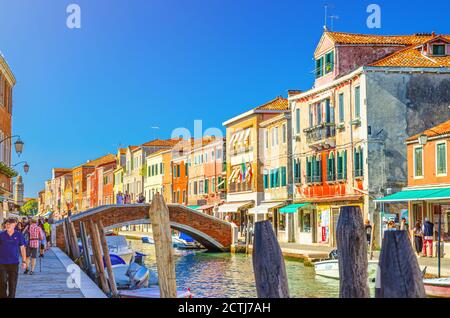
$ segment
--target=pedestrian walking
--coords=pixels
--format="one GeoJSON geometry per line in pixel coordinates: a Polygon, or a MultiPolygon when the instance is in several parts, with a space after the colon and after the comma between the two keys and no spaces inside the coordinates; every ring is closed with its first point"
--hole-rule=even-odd
{"type": "Polygon", "coordinates": [[[129,193],[128,192],[128,191],[125,192],[124,203],[127,204],[131,204],[131,197],[129,193]]]}
{"type": "Polygon", "coordinates": [[[416,251],[416,253],[419,257],[422,252],[423,246],[423,234],[422,225],[420,221],[418,221],[415,226],[413,230],[414,238],[414,244],[416,251]]]}
{"type": "Polygon", "coordinates": [[[370,222],[370,220],[366,219],[365,222],[365,230],[367,243],[369,247],[370,247],[372,232],[372,226],[370,222]]]}
{"type": "Polygon", "coordinates": [[[27,262],[27,266],[24,273],[25,274],[33,275],[36,263],[37,256],[38,250],[40,246],[40,242],[42,239],[42,233],[41,229],[37,224],[36,220],[32,219],[30,222],[29,231],[28,229],[29,235],[29,241],[27,247],[27,259],[31,259],[31,263],[30,261],[27,262]]]}
{"type": "Polygon", "coordinates": [[[25,243],[23,235],[21,232],[15,229],[18,222],[16,218],[8,218],[5,222],[5,231],[0,232],[0,298],[15,298],[20,260],[19,255],[19,251],[22,258],[22,269],[26,269],[26,254],[25,243]]]}
{"type": "Polygon", "coordinates": [[[434,229],[434,224],[430,222],[428,218],[425,218],[425,221],[423,225],[423,237],[424,235],[423,242],[423,251],[422,251],[425,257],[433,257],[433,249],[434,229]]]}
{"type": "Polygon", "coordinates": [[[124,197],[121,191],[119,191],[116,197],[116,204],[120,205],[124,204],[124,197]]]}
{"type": "Polygon", "coordinates": [[[145,202],[145,198],[143,194],[141,192],[138,197],[137,203],[141,204],[145,202]]]}
{"type": "Polygon", "coordinates": [[[46,246],[45,248],[47,251],[49,247],[50,249],[51,243],[51,226],[47,217],[45,220],[44,218],[43,228],[45,235],[46,242],[46,246]]]}

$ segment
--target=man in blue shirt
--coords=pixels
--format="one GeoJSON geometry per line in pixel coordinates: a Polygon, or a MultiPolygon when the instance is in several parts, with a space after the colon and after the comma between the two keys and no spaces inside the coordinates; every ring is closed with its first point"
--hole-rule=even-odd
{"type": "Polygon", "coordinates": [[[22,257],[22,268],[26,269],[26,256],[25,241],[23,235],[19,231],[15,230],[18,221],[14,218],[10,218],[6,220],[5,225],[6,230],[0,232],[0,298],[15,298],[19,266],[20,261],[19,258],[19,250],[22,257]]]}

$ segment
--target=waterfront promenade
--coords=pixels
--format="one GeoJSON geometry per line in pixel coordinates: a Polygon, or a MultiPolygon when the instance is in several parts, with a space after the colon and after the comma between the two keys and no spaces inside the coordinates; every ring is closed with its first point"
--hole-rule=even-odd
{"type": "Polygon", "coordinates": [[[71,265],[75,268],[73,262],[58,248],[53,247],[46,252],[41,264],[41,272],[38,258],[37,261],[35,271],[33,275],[24,275],[22,269],[20,272],[17,289],[16,298],[103,298],[107,297],[103,293],[87,275],[80,271],[80,275],[79,284],[71,279],[66,267],[71,265]],[[71,284],[68,284],[68,279],[71,284]]]}

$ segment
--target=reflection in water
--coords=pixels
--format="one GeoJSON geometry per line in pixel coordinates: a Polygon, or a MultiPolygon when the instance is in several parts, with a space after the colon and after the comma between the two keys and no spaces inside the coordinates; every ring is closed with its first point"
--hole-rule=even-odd
{"type": "MultiPolygon", "coordinates": [[[[236,298],[240,297],[247,298],[256,298],[256,289],[254,279],[252,257],[244,254],[216,254],[203,252],[175,250],[177,284],[178,288],[189,288],[196,298],[236,298]]],[[[316,277],[312,267],[305,267],[302,262],[286,260],[286,267],[288,276],[290,293],[291,297],[305,298],[326,297],[338,297],[339,282],[334,280],[316,277]]],[[[154,246],[137,241],[131,241],[133,249],[148,255],[145,260],[148,267],[156,272],[156,262],[154,250],[154,246]]]]}

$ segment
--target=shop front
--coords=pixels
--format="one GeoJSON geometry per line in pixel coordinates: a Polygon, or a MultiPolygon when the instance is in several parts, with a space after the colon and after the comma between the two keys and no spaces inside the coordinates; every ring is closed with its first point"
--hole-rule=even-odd
{"type": "Polygon", "coordinates": [[[248,213],[251,218],[252,223],[268,220],[271,221],[271,222],[275,229],[274,215],[276,212],[275,210],[285,205],[285,204],[284,200],[283,202],[261,202],[261,204],[249,209],[248,213]]]}
{"type": "Polygon", "coordinates": [[[378,199],[374,202],[381,205],[381,221],[383,234],[387,227],[386,223],[392,220],[397,229],[403,217],[407,220],[409,231],[413,230],[414,226],[418,223],[422,224],[427,219],[434,224],[434,243],[433,254],[436,258],[438,253],[439,238],[441,243],[441,257],[450,258],[450,188],[429,188],[425,189],[406,189],[393,195],[378,199]]]}
{"type": "Polygon", "coordinates": [[[226,203],[218,207],[218,213],[220,218],[227,221],[235,224],[238,228],[241,235],[243,235],[245,226],[248,222],[252,222],[252,220],[248,218],[248,209],[254,206],[253,201],[247,201],[243,202],[232,202],[226,203]]]}
{"type": "Polygon", "coordinates": [[[280,242],[292,242],[307,243],[310,241],[309,238],[311,234],[312,211],[310,211],[310,207],[311,207],[309,203],[301,203],[297,204],[293,204],[283,207],[278,210],[277,218],[278,228],[277,235],[280,242]],[[305,242],[303,242],[302,238],[305,238],[305,242]]]}

